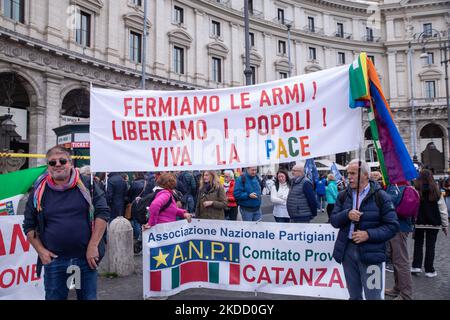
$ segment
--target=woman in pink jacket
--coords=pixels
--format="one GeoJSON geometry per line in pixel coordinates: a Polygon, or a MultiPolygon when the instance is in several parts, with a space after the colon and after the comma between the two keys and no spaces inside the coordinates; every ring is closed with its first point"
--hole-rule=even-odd
{"type": "Polygon", "coordinates": [[[153,191],[158,193],[152,202],[149,208],[149,219],[148,224],[144,225],[144,229],[148,229],[158,224],[172,222],[176,221],[178,217],[187,219],[190,223],[192,217],[190,213],[186,212],[186,210],[178,208],[175,200],[173,196],[173,191],[176,186],[176,179],[174,175],[170,173],[162,173],[157,180],[157,185],[153,191]]]}

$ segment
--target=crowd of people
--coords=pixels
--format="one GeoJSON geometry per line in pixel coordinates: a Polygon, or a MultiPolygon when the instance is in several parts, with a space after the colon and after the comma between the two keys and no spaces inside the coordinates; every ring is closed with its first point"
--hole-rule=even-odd
{"type": "MultiPolygon", "coordinates": [[[[446,197],[450,197],[450,183],[440,186],[434,181],[432,172],[426,169],[421,170],[417,179],[411,183],[418,197],[418,214],[405,217],[398,214],[402,198],[396,197],[390,189],[383,190],[382,175],[378,172],[372,172],[365,161],[352,160],[347,167],[347,179],[338,183],[332,173],[312,181],[305,174],[305,168],[301,165],[294,165],[291,171],[280,168],[275,176],[257,177],[257,167],[245,168],[243,172],[230,170],[194,172],[122,173],[98,174],[91,184],[89,168],[74,169],[69,150],[55,146],[47,152],[48,172],[37,181],[27,203],[23,228],[26,235],[38,254],[38,272],[45,267],[44,283],[47,299],[66,299],[68,294],[66,269],[73,263],[80,266],[82,287],[77,293],[79,299],[96,299],[96,268],[104,253],[104,234],[108,222],[119,216],[125,216],[132,224],[135,241],[134,252],[140,254],[142,229],[147,229],[159,224],[184,219],[190,220],[194,217],[201,219],[237,220],[239,213],[244,221],[260,221],[262,217],[261,207],[263,194],[267,195],[273,203],[273,216],[277,223],[308,223],[326,210],[329,223],[339,230],[332,257],[338,262],[342,263],[350,299],[382,299],[382,288],[368,285],[369,277],[382,283],[382,273],[370,273],[375,268],[382,269],[382,265],[389,257],[394,269],[395,287],[386,289],[385,294],[400,299],[413,299],[411,273],[419,275],[424,267],[426,277],[437,277],[434,266],[435,246],[440,229],[447,235],[448,219],[446,197]],[[143,199],[151,199],[143,222],[132,215],[133,205],[143,199]],[[414,249],[412,266],[409,260],[407,242],[410,233],[414,233],[414,249]],[[422,252],[425,243],[425,260],[422,252]]],[[[406,190],[407,186],[395,186],[394,191],[406,190]]]]}

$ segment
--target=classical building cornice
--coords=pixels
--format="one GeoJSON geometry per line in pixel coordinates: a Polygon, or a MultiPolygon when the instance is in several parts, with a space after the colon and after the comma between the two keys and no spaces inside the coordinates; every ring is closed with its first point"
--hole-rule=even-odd
{"type": "MultiPolygon", "coordinates": [[[[143,30],[144,21],[144,17],[143,13],[137,12],[133,12],[135,13],[128,13],[123,15],[123,18],[126,26],[139,30],[143,30]]],[[[149,30],[152,26],[152,25],[149,19],[147,17],[147,27],[149,30]]]]}
{"type": "Polygon", "coordinates": [[[430,10],[431,8],[446,7],[450,7],[450,1],[446,0],[419,0],[417,1],[413,0],[408,1],[401,1],[400,3],[388,4],[381,4],[380,7],[381,10],[386,13],[390,13],[398,11],[402,11],[414,9],[423,9],[430,10]]]}
{"type": "MultiPolygon", "coordinates": [[[[358,40],[338,38],[333,35],[327,35],[315,33],[310,33],[299,29],[291,28],[291,35],[293,38],[298,37],[304,42],[315,41],[322,43],[325,41],[339,47],[351,46],[350,50],[356,50],[360,49],[362,44],[366,47],[374,50],[383,48],[382,42],[369,42],[358,40]]],[[[211,0],[202,0],[192,1],[192,0],[185,4],[196,10],[202,10],[222,19],[232,22],[239,25],[243,28],[244,26],[243,12],[224,5],[211,0]]],[[[250,16],[251,26],[252,30],[261,32],[270,33],[275,36],[286,37],[287,33],[286,27],[275,22],[255,16],[250,16]]],[[[308,4],[315,7],[315,11],[320,9],[316,6],[321,3],[329,5],[328,1],[319,0],[297,1],[290,1],[284,0],[284,2],[289,3],[293,5],[297,4],[308,4]]],[[[362,18],[366,18],[370,15],[367,10],[359,11],[362,18]]],[[[330,1],[333,2],[347,4],[352,4],[352,2],[346,1],[330,1]]],[[[358,7],[361,5],[357,3],[353,3],[358,7]]],[[[367,9],[368,5],[362,5],[367,9]]]]}
{"type": "Polygon", "coordinates": [[[100,10],[102,9],[104,5],[104,1],[102,0],[70,0],[70,4],[72,5],[76,5],[82,7],[83,7],[97,14],[97,15],[100,14],[100,10]]]}
{"type": "MultiPolygon", "coordinates": [[[[93,82],[114,87],[121,86],[125,88],[135,88],[139,87],[141,72],[121,65],[114,64],[53,45],[43,41],[26,36],[0,26],[0,56],[5,55],[8,59],[3,60],[15,59],[16,64],[36,69],[41,71],[50,70],[54,73],[63,76],[73,78],[78,78],[83,81],[87,78],[93,82]]],[[[182,81],[169,79],[151,74],[147,74],[147,79],[152,82],[185,89],[192,89],[207,88],[182,81]]]]}

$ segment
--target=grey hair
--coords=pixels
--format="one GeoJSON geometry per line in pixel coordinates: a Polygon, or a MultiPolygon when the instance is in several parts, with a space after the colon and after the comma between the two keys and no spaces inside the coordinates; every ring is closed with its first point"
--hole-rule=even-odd
{"type": "Polygon", "coordinates": [[[365,161],[357,159],[352,159],[348,165],[349,166],[353,164],[359,165],[359,161],[361,161],[361,172],[365,174],[370,175],[371,171],[369,165],[365,161]]]}
{"type": "Polygon", "coordinates": [[[91,173],[90,166],[86,165],[82,167],[79,170],[80,174],[83,175],[90,175],[91,173]]]}
{"type": "Polygon", "coordinates": [[[230,178],[234,180],[234,174],[233,170],[224,170],[224,175],[228,175],[226,174],[230,175],[230,178]]]}

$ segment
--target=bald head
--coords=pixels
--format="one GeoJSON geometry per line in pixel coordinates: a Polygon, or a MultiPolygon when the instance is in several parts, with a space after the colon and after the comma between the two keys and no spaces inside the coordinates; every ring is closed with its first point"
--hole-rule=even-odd
{"type": "Polygon", "coordinates": [[[304,174],[304,166],[298,164],[296,165],[292,168],[292,173],[294,177],[296,177],[303,176],[304,174]]]}

